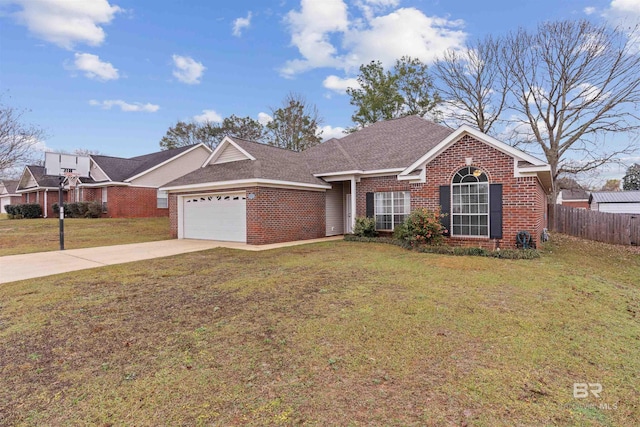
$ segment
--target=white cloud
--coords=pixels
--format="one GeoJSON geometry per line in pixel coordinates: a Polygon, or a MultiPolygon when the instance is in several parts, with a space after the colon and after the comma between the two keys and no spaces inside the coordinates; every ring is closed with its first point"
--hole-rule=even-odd
{"type": "Polygon", "coordinates": [[[252,13],[253,12],[249,11],[246,18],[242,18],[242,17],[235,19],[233,25],[233,35],[239,38],[242,34],[243,29],[251,27],[250,26],[252,17],[252,13]]]}
{"type": "Polygon", "coordinates": [[[345,136],[345,128],[341,127],[334,127],[327,125],[326,126],[322,126],[318,128],[316,134],[321,134],[322,140],[325,141],[334,138],[341,138],[345,136]]]}
{"type": "Polygon", "coordinates": [[[29,31],[37,37],[67,49],[72,49],[75,44],[82,43],[94,46],[102,44],[105,38],[105,33],[102,26],[110,23],[116,14],[124,11],[119,6],[111,5],[108,0],[94,0],[90,1],[76,0],[4,0],[8,3],[20,5],[22,9],[12,14],[16,20],[27,27],[29,31]]]}
{"type": "Polygon", "coordinates": [[[324,87],[335,92],[339,94],[345,94],[347,88],[360,88],[360,84],[356,78],[341,78],[334,75],[330,75],[324,79],[323,84],[324,87]]]}
{"type": "Polygon", "coordinates": [[[81,71],[83,71],[86,77],[103,81],[119,79],[119,71],[110,63],[99,60],[101,59],[96,55],[85,53],[75,53],[74,69],[81,71]]]}
{"type": "Polygon", "coordinates": [[[340,69],[349,72],[372,60],[381,60],[384,66],[392,65],[400,56],[410,55],[428,63],[433,61],[437,56],[447,49],[458,49],[464,45],[466,34],[462,29],[464,21],[428,16],[416,8],[401,8],[384,15],[375,15],[387,8],[397,6],[398,2],[391,0],[361,0],[357,4],[362,11],[364,19],[351,11],[353,15],[347,15],[347,8],[344,0],[329,0],[321,2],[302,0],[300,10],[291,10],[285,19],[291,34],[291,44],[297,48],[302,58],[288,60],[280,70],[282,76],[289,77],[311,69],[325,67],[340,69]]]}
{"type": "Polygon", "coordinates": [[[172,57],[175,68],[172,75],[180,81],[187,84],[199,84],[204,71],[207,68],[201,63],[196,61],[192,58],[187,56],[173,55],[172,57]]]}
{"type": "Polygon", "coordinates": [[[148,103],[145,104],[137,102],[132,103],[128,103],[122,100],[103,100],[105,101],[90,100],[89,104],[93,106],[98,106],[104,109],[110,109],[115,106],[120,108],[124,112],[154,112],[158,111],[160,107],[154,104],[148,103]]]}
{"type": "Polygon", "coordinates": [[[281,71],[284,76],[290,76],[313,68],[329,66],[340,66],[340,60],[335,57],[337,50],[330,41],[329,37],[331,33],[343,33],[347,31],[349,24],[346,4],[341,0],[325,0],[321,2],[313,0],[301,0],[301,11],[290,11],[285,18],[291,32],[291,44],[297,47],[303,59],[288,60],[281,71]]]}
{"type": "Polygon", "coordinates": [[[203,123],[208,122],[215,122],[217,123],[222,122],[223,119],[220,114],[213,110],[203,110],[202,114],[194,116],[193,119],[197,122],[203,123]]]}
{"type": "Polygon", "coordinates": [[[273,120],[272,116],[271,116],[268,114],[263,112],[259,112],[261,113],[258,113],[258,122],[262,124],[263,126],[267,124],[273,120]]]}
{"type": "Polygon", "coordinates": [[[637,0],[613,0],[610,5],[611,9],[620,12],[624,12],[629,13],[636,14],[640,15],[640,2],[637,0]]]}
{"type": "Polygon", "coordinates": [[[589,6],[584,8],[583,11],[586,15],[591,15],[596,12],[596,8],[594,7],[589,6]]]}

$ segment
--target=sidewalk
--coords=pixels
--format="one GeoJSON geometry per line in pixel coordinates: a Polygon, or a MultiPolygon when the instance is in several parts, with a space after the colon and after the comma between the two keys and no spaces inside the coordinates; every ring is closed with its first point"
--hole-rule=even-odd
{"type": "Polygon", "coordinates": [[[152,242],[59,251],[43,252],[0,257],[0,283],[4,283],[105,266],[163,257],[211,249],[220,247],[252,251],[260,251],[272,249],[326,241],[341,240],[342,236],[256,246],[241,243],[184,239],[176,239],[152,242]]]}

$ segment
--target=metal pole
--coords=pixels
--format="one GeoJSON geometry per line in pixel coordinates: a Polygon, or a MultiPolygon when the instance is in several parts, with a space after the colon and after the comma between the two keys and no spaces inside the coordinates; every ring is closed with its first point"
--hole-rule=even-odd
{"type": "Polygon", "coordinates": [[[65,181],[63,177],[60,178],[58,203],[59,209],[59,230],[60,250],[64,250],[64,208],[63,195],[64,181],[65,181]]]}

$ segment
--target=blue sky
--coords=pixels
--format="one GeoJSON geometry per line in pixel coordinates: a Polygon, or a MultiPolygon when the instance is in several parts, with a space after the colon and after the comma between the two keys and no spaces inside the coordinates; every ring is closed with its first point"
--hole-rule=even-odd
{"type": "Polygon", "coordinates": [[[44,128],[49,136],[43,143],[50,150],[94,149],[109,155],[129,157],[158,150],[160,137],[178,120],[219,119],[233,114],[261,119],[291,91],[300,93],[317,106],[324,121],[324,136],[339,136],[341,129],[350,126],[353,109],[343,91],[363,63],[380,58],[386,65],[406,53],[429,62],[446,48],[455,48],[486,33],[501,34],[521,26],[532,27],[542,20],[587,18],[599,21],[621,14],[640,13],[640,0],[495,0],[491,1],[383,0],[186,1],[106,0],[0,0],[0,87],[5,104],[32,110],[25,119],[44,128]]]}

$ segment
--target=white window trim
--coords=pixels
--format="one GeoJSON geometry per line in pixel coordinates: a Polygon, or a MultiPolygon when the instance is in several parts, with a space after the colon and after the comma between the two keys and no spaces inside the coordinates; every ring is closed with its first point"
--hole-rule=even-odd
{"type": "Polygon", "coordinates": [[[157,192],[157,203],[156,207],[159,209],[168,209],[169,205],[168,198],[168,193],[169,192],[158,189],[157,192]],[[163,206],[160,206],[160,200],[164,200],[163,206]],[[165,197],[160,197],[163,196],[165,197]]]}
{"type": "MultiPolygon", "coordinates": [[[[450,228],[450,234],[452,237],[463,238],[478,238],[482,239],[489,238],[491,234],[490,229],[490,211],[491,207],[490,190],[490,186],[488,178],[486,182],[454,183],[452,178],[450,185],[451,190],[450,191],[450,213],[451,217],[450,228]],[[463,185],[467,185],[470,184],[474,184],[476,185],[483,184],[487,186],[487,213],[454,213],[454,188],[455,186],[459,187],[463,185]],[[454,216],[487,216],[487,233],[482,235],[476,235],[454,234],[454,216]]],[[[474,166],[470,166],[482,171],[486,176],[486,172],[481,169],[474,166]]]]}
{"type": "Polygon", "coordinates": [[[393,231],[398,224],[395,224],[395,215],[406,215],[408,216],[411,212],[410,192],[406,190],[400,190],[398,191],[384,191],[374,192],[374,220],[376,224],[376,230],[381,231],[393,231]],[[377,208],[377,194],[391,194],[391,214],[379,214],[382,215],[391,215],[391,229],[381,229],[377,228],[377,215],[378,217],[377,208]],[[401,213],[395,211],[394,198],[395,200],[394,193],[409,193],[409,205],[406,211],[401,213]]]}

